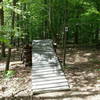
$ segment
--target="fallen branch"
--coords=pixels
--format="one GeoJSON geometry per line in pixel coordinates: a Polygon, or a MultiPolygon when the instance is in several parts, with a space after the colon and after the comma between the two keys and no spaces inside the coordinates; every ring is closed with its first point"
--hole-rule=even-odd
{"type": "Polygon", "coordinates": [[[23,91],[27,90],[28,89],[23,89],[18,91],[15,93],[11,95],[14,97],[16,96],[14,95],[16,95],[23,91]]]}

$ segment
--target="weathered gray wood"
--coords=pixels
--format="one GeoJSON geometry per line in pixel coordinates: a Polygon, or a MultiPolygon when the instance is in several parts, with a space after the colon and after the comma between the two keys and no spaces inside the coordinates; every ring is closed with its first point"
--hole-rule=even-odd
{"type": "Polygon", "coordinates": [[[35,40],[33,41],[32,58],[32,87],[33,91],[39,92],[40,91],[50,91],[55,90],[53,91],[60,90],[69,89],[69,86],[68,81],[67,81],[63,72],[61,69],[60,63],[59,62],[53,49],[52,40],[35,40]]]}

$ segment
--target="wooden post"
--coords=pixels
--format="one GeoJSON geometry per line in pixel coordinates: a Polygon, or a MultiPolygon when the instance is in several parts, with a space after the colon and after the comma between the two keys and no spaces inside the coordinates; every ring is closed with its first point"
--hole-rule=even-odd
{"type": "Polygon", "coordinates": [[[65,27],[64,34],[64,45],[63,58],[63,65],[65,66],[66,65],[65,60],[66,62],[66,45],[67,37],[68,27],[65,27]]]}
{"type": "Polygon", "coordinates": [[[67,37],[68,27],[66,27],[67,17],[68,12],[67,11],[67,7],[68,3],[67,0],[65,0],[65,6],[64,13],[65,11],[64,18],[64,38],[63,45],[64,43],[63,48],[63,66],[67,65],[66,64],[65,62],[66,60],[66,47],[67,37]]]}

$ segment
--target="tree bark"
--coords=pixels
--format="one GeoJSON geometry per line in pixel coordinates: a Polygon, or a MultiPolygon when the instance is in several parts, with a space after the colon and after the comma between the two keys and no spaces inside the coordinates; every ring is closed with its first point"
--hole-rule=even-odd
{"type": "MultiPolygon", "coordinates": [[[[47,39],[48,35],[47,29],[48,27],[48,19],[46,17],[44,20],[44,30],[43,35],[43,39],[47,39]]],[[[48,1],[50,0],[44,0],[44,4],[47,5],[48,5],[48,1]]],[[[47,7],[45,7],[45,14],[47,14],[47,7]]]]}
{"type": "Polygon", "coordinates": [[[67,31],[69,31],[65,29],[66,25],[67,17],[66,19],[67,15],[67,11],[66,7],[67,1],[65,1],[65,9],[64,13],[65,11],[64,16],[64,39],[63,44],[64,42],[63,47],[64,45],[63,50],[63,66],[67,65],[66,64],[66,48],[67,36],[67,31]]]}
{"type": "MultiPolygon", "coordinates": [[[[3,6],[0,10],[0,22],[1,26],[4,26],[4,13],[3,6]]],[[[5,44],[6,43],[2,42],[2,47],[1,51],[2,53],[2,57],[5,57],[5,44]]],[[[0,0],[0,3],[4,2],[2,1],[4,0],[0,0]]]]}
{"type": "MultiPolygon", "coordinates": [[[[9,47],[8,51],[8,55],[6,65],[6,71],[10,70],[9,69],[10,62],[11,56],[11,47],[9,47]]],[[[13,10],[12,15],[12,27],[14,30],[15,24],[15,12],[13,10]]],[[[16,5],[16,0],[13,0],[13,7],[17,6],[16,5]]],[[[11,37],[11,46],[13,42],[13,34],[11,37]]]]}
{"type": "Polygon", "coordinates": [[[5,49],[5,43],[3,41],[2,45],[1,54],[2,52],[2,57],[5,57],[6,56],[5,49]]]}
{"type": "Polygon", "coordinates": [[[7,58],[6,67],[5,71],[8,71],[9,69],[10,60],[11,56],[11,48],[8,49],[8,54],[7,58]]]}
{"type": "Polygon", "coordinates": [[[78,44],[79,35],[78,34],[78,27],[80,26],[76,25],[76,30],[74,35],[75,41],[74,39],[75,44],[78,44]]]}
{"type": "Polygon", "coordinates": [[[99,40],[99,25],[97,23],[97,27],[95,35],[95,40],[97,44],[99,40]]]}

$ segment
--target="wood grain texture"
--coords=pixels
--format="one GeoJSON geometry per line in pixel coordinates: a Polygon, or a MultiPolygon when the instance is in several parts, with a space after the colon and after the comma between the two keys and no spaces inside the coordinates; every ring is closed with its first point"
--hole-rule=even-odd
{"type": "Polygon", "coordinates": [[[33,91],[37,91],[35,92],[42,91],[46,91],[44,90],[49,91],[64,90],[69,89],[69,85],[67,80],[66,79],[62,70],[59,62],[54,51],[52,43],[52,40],[34,40],[33,43],[32,48],[33,46],[32,53],[32,78],[33,76],[32,83],[32,87],[33,91]]]}

